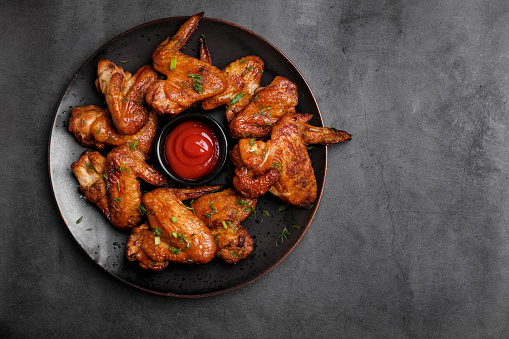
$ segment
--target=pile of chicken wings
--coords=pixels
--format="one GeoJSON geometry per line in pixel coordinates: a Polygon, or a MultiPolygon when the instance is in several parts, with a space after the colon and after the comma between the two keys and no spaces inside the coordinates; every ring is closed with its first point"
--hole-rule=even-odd
{"type": "Polygon", "coordinates": [[[152,64],[143,66],[133,75],[107,59],[98,61],[96,87],[105,97],[106,107],[92,105],[74,108],[67,127],[81,145],[88,148],[71,167],[79,183],[78,187],[88,200],[96,205],[116,228],[130,232],[126,248],[127,260],[138,262],[143,269],[161,270],[171,262],[203,264],[217,257],[229,263],[234,263],[247,257],[253,250],[253,240],[241,223],[255,210],[257,198],[269,192],[289,205],[307,207],[317,199],[317,185],[307,147],[311,144],[329,145],[349,140],[352,136],[346,132],[332,128],[316,127],[307,123],[313,115],[297,113],[298,98],[297,87],[292,81],[277,75],[268,86],[260,87],[264,63],[258,56],[249,55],[234,61],[222,70],[213,66],[205,38],[200,38],[200,59],[182,53],[181,49],[197,28],[203,13],[197,13],[187,20],[173,37],[168,37],[152,52],[152,64]],[[230,152],[230,159],[235,169],[231,187],[216,185],[191,188],[179,188],[146,162],[151,153],[158,128],[158,115],[168,114],[172,117],[192,107],[207,111],[221,106],[227,107],[225,113],[230,135],[239,141],[230,152]],[[154,188],[143,194],[140,187],[140,179],[154,188]],[[106,157],[100,153],[107,149],[106,157]]]}

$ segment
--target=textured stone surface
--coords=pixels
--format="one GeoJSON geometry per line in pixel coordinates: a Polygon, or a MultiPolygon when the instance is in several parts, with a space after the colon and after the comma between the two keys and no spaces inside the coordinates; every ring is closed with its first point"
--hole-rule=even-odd
{"type": "Polygon", "coordinates": [[[6,2],[0,6],[1,81],[0,144],[2,151],[0,197],[2,234],[0,242],[0,337],[122,336],[151,337],[158,334],[190,338],[363,337],[509,337],[509,295],[508,166],[509,162],[507,96],[509,88],[509,3],[505,1],[373,1],[262,1],[130,1],[119,2],[84,1],[6,2]],[[327,182],[321,205],[311,226],[298,246],[280,265],[259,280],[231,293],[203,299],[183,300],[157,296],[129,287],[98,268],[76,244],[61,218],[53,198],[47,168],[47,144],[54,112],[69,80],[86,58],[111,38],[129,28],[159,18],[192,14],[205,10],[205,15],[239,24],[270,40],[297,65],[315,93],[325,123],[355,134],[350,143],[329,149],[327,182]]]}

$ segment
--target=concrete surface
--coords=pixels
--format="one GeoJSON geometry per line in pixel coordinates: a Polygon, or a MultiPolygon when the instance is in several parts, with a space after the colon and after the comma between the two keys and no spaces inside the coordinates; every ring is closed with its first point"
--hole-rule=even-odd
{"type": "Polygon", "coordinates": [[[94,1],[61,1],[4,1],[0,6],[1,83],[0,144],[2,151],[0,197],[2,234],[0,244],[0,337],[109,337],[254,338],[509,338],[509,188],[508,108],[509,76],[509,2],[503,0],[359,1],[94,1]],[[280,265],[259,280],[233,292],[205,299],[173,299],[150,294],[126,285],[104,272],[80,250],[63,222],[53,199],[47,168],[47,143],[54,113],[66,85],[86,58],[112,37],[136,25],[159,18],[192,14],[199,12],[249,28],[279,47],[299,68],[315,93],[325,123],[354,133],[354,140],[340,147],[329,147],[327,182],[322,201],[312,225],[298,246],[280,265]]]}

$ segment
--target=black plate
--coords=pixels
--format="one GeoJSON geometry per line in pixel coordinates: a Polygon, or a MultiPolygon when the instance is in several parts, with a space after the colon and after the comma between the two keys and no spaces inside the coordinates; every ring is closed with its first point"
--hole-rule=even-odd
{"type": "MultiPolygon", "coordinates": [[[[174,17],[154,21],[135,27],[115,37],[90,56],[73,77],[62,97],[54,118],[49,143],[49,172],[55,198],[61,214],[69,230],[81,248],[103,269],[120,280],[137,288],[157,294],[178,297],[201,297],[227,292],[245,285],[264,275],[285,258],[301,239],[312,221],[322,194],[327,164],[327,147],[317,146],[310,153],[318,184],[318,199],[310,209],[291,207],[276,214],[280,201],[268,193],[258,200],[256,217],[250,217],[243,222],[255,241],[254,251],[248,258],[234,265],[228,264],[218,259],[203,265],[171,264],[161,272],[154,272],[141,269],[137,263],[126,261],[125,246],[129,234],[115,229],[95,206],[87,201],[77,188],[77,181],[71,170],[71,163],[77,160],[85,148],[79,145],[67,128],[68,119],[74,107],[93,104],[104,105],[104,98],[94,87],[98,59],[106,58],[120,65],[126,70],[133,73],[143,65],[151,62],[150,56],[155,47],[168,36],[172,36],[188,17],[174,17]],[[280,236],[285,228],[291,233],[285,238],[280,236]],[[262,210],[269,211],[270,217],[262,216],[262,210]]],[[[314,114],[310,124],[324,126],[316,100],[301,73],[285,55],[268,41],[254,33],[237,25],[223,21],[204,17],[200,22],[198,28],[182,51],[194,57],[199,57],[199,39],[202,33],[206,37],[214,65],[221,68],[238,58],[251,54],[260,56],[265,63],[261,86],[269,84],[276,75],[284,76],[297,84],[299,95],[298,112],[314,114]]],[[[223,107],[209,112],[214,118],[226,125],[223,107]]],[[[226,176],[220,174],[214,183],[228,183],[226,176]]],[[[160,120],[161,125],[169,118],[162,116],[160,120]]]]}

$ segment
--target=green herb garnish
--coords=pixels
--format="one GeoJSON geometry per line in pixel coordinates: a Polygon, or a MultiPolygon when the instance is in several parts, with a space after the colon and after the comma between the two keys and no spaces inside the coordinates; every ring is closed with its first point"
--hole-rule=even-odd
{"type": "Polygon", "coordinates": [[[137,139],[133,141],[129,146],[130,147],[130,151],[133,151],[137,149],[138,148],[139,140],[137,139]]]}
{"type": "Polygon", "coordinates": [[[97,173],[97,172],[92,163],[93,162],[86,162],[85,164],[86,168],[87,168],[92,171],[92,172],[97,173]]]}
{"type": "Polygon", "coordinates": [[[192,78],[193,84],[193,86],[196,92],[197,92],[201,95],[203,92],[203,88],[201,84],[202,76],[199,74],[188,74],[188,76],[192,78]]]}
{"type": "Polygon", "coordinates": [[[235,104],[243,98],[244,94],[243,93],[239,93],[233,97],[230,101],[230,104],[233,105],[235,104]]]}

